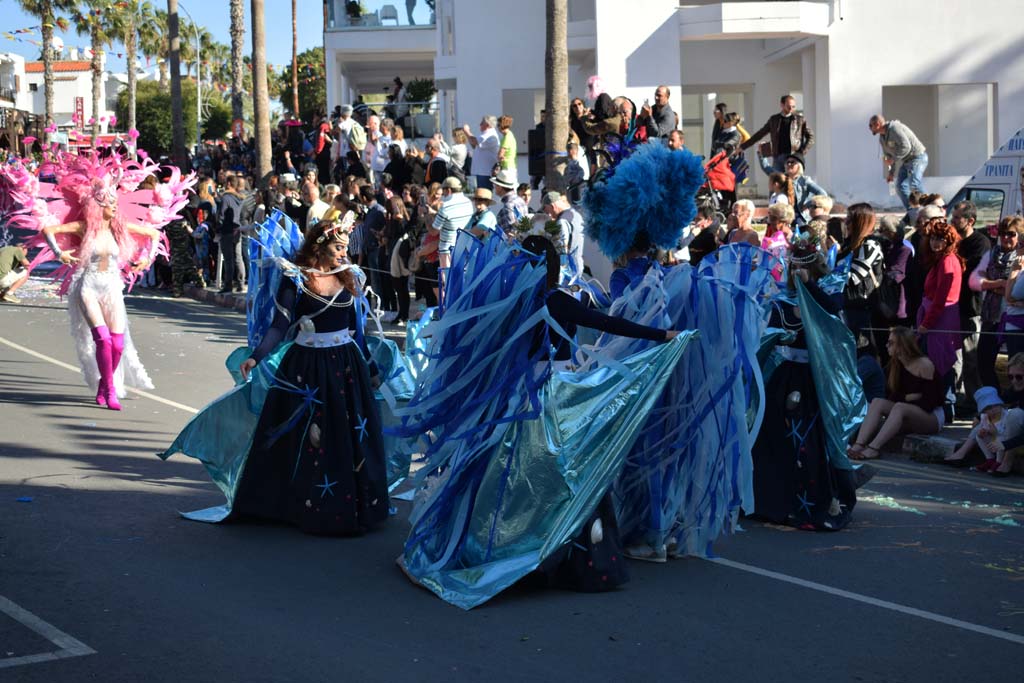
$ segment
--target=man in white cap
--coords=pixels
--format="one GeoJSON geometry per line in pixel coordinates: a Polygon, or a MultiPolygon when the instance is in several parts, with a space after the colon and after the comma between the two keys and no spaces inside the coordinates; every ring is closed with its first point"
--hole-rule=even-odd
{"type": "Polygon", "coordinates": [[[432,226],[440,231],[438,247],[439,265],[441,269],[450,267],[451,250],[454,246],[459,230],[465,229],[473,215],[474,209],[472,202],[463,194],[461,182],[453,176],[448,176],[441,184],[443,196],[442,202],[432,226]]]}
{"type": "Polygon", "coordinates": [[[577,274],[583,274],[583,257],[584,223],[582,215],[572,207],[564,195],[556,191],[549,191],[542,197],[541,208],[548,216],[558,224],[561,244],[556,244],[557,248],[566,253],[570,262],[574,264],[577,274]]]}
{"type": "Polygon", "coordinates": [[[474,213],[466,229],[479,238],[484,239],[497,228],[496,215],[488,208],[494,203],[491,190],[484,188],[477,188],[472,198],[474,209],[474,213]]]}
{"type": "Polygon", "coordinates": [[[509,236],[515,236],[520,219],[530,213],[525,201],[516,193],[517,179],[515,171],[511,169],[499,171],[497,175],[488,179],[498,197],[501,205],[497,215],[497,226],[509,236]]]}

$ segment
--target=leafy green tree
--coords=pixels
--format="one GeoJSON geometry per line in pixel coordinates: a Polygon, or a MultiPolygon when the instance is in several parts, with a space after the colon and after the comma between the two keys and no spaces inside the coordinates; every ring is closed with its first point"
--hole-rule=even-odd
{"type": "MultiPolygon", "coordinates": [[[[323,47],[316,47],[307,50],[298,55],[299,107],[298,117],[305,122],[311,122],[318,111],[326,111],[327,105],[323,47]]],[[[288,65],[275,75],[275,85],[271,85],[271,91],[280,94],[291,93],[292,80],[291,65],[288,65]]],[[[290,98],[281,97],[282,103],[286,110],[294,113],[294,104],[286,100],[290,98]]]]}
{"type": "MultiPolygon", "coordinates": [[[[151,156],[169,155],[172,151],[172,129],[171,96],[161,88],[157,81],[140,81],[136,96],[137,115],[142,124],[137,144],[151,156]]],[[[214,97],[206,104],[207,114],[203,129],[204,139],[222,138],[231,130],[231,109],[229,103],[214,97]]],[[[196,113],[196,89],[194,81],[182,81],[183,120],[194,120],[196,113]]],[[[129,97],[126,90],[119,93],[116,111],[119,118],[127,116],[129,97]]],[[[194,127],[187,126],[184,131],[186,145],[194,144],[194,127]]]]}

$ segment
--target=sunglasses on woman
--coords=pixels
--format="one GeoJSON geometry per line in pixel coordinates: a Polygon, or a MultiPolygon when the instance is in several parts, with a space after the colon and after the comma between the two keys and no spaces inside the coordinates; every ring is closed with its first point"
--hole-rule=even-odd
{"type": "Polygon", "coordinates": [[[1024,381],[1024,374],[1009,374],[1008,376],[1011,381],[1024,381]]]}

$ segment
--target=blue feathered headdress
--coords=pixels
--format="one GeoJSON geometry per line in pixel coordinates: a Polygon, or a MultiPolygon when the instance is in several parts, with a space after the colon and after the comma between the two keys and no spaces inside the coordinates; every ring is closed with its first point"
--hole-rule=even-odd
{"type": "Polygon", "coordinates": [[[696,214],[695,194],[706,178],[700,158],[686,150],[673,151],[656,141],[638,147],[633,153],[612,169],[599,175],[583,197],[583,204],[587,214],[586,236],[597,241],[602,252],[610,258],[615,259],[627,252],[640,232],[645,232],[651,244],[667,249],[674,248],[685,226],[693,220],[696,214]]]}

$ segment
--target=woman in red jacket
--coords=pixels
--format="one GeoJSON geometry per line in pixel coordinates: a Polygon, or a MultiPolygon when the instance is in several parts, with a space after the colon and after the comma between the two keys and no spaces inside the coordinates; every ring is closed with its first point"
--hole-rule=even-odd
{"type": "Polygon", "coordinates": [[[932,361],[939,376],[943,376],[952,369],[961,340],[959,332],[960,324],[958,303],[964,264],[957,252],[957,244],[960,238],[958,232],[946,222],[934,222],[927,229],[925,247],[922,260],[927,269],[922,304],[918,311],[918,332],[924,343],[927,355],[932,361]]]}

